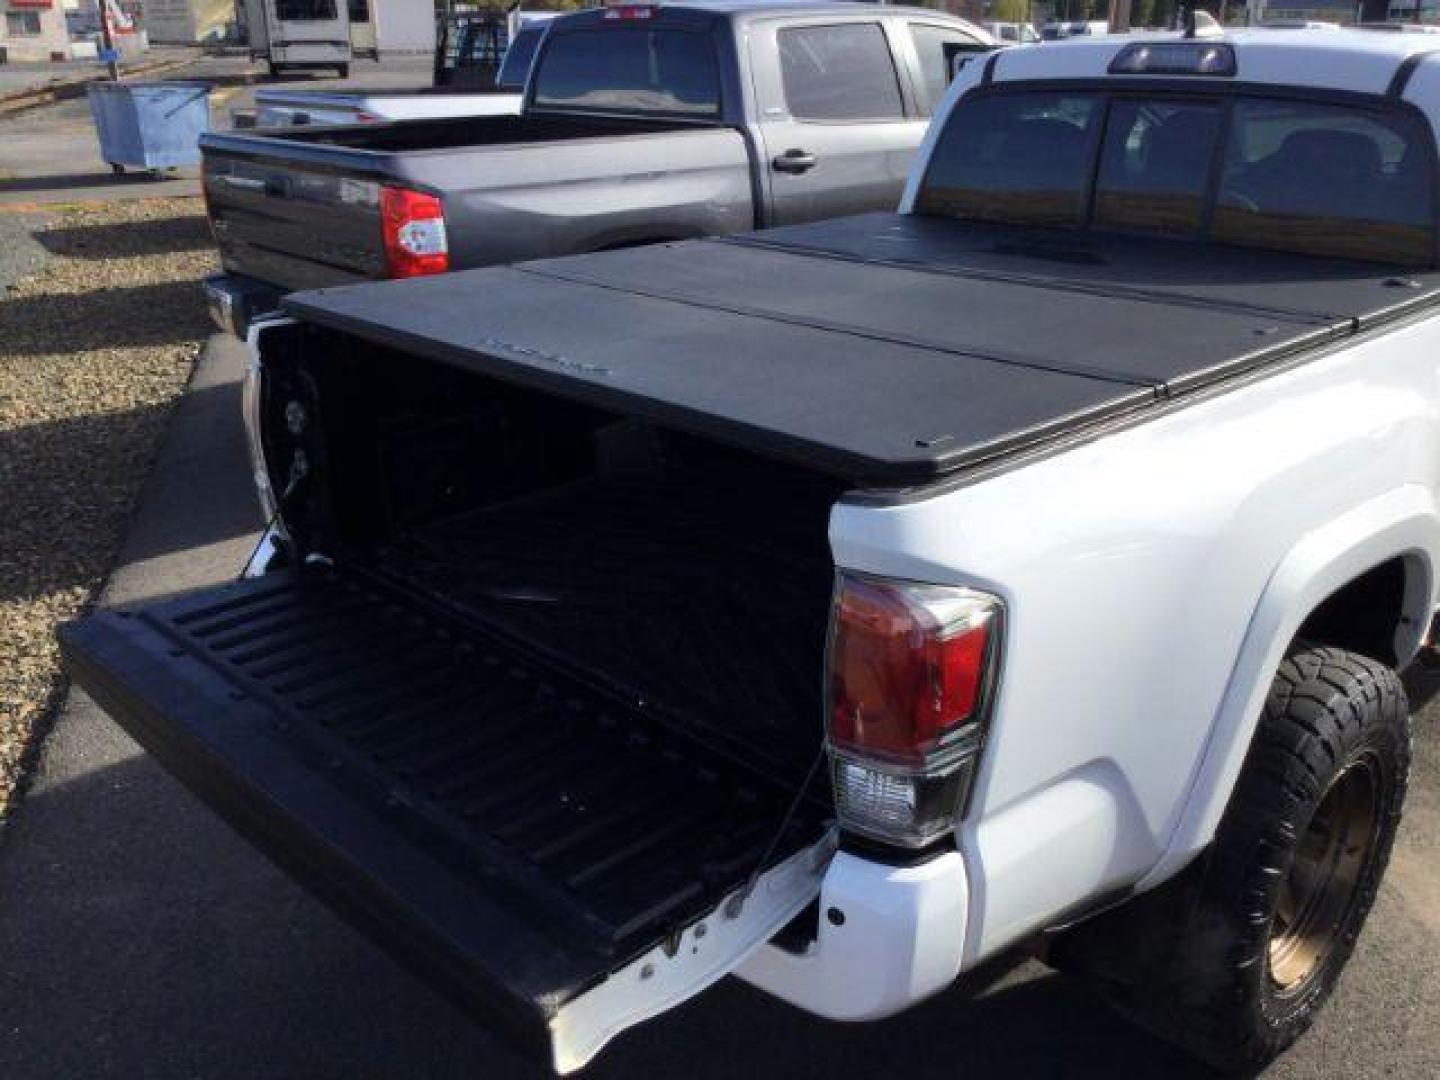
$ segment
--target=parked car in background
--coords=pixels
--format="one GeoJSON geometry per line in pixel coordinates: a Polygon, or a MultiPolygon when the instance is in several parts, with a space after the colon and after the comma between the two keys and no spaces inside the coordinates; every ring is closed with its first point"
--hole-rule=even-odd
{"type": "Polygon", "coordinates": [[[532,258],[764,228],[894,206],[959,54],[991,51],[995,41],[974,24],[928,9],[836,3],[719,3],[612,7],[553,20],[540,45],[521,115],[216,134],[203,138],[203,184],[224,271],[208,285],[214,311],[225,325],[242,330],[249,312],[268,309],[286,291],[370,279],[428,274],[532,258]]]}
{"type": "MultiPolygon", "coordinates": [[[[826,1019],[866,1022],[899,1013],[1021,945],[1088,979],[1124,1012],[1212,1067],[1253,1076],[1303,1033],[1334,990],[1379,891],[1405,799],[1412,741],[1401,668],[1427,639],[1440,594],[1439,56],[1407,35],[1254,32],[1204,40],[1163,37],[1006,51],[964,69],[895,213],[302,294],[253,328],[245,407],[255,475],[271,527],[244,580],[71,624],[60,637],[72,677],[167,768],[284,868],[483,1023],[562,1074],[583,1068],[612,1038],[733,974],[826,1019]]],[[[904,39],[915,12],[881,8],[829,26],[878,25],[904,39]]],[[[836,55],[799,15],[792,46],[818,66],[836,55]]],[[[666,84],[670,112],[713,100],[704,80],[666,84]]],[[[738,22],[752,39],[788,25],[771,11],[738,22]]],[[[845,51],[850,96],[866,82],[861,50],[845,51]]],[[[611,107],[618,96],[569,82],[571,98],[611,107]]],[[[653,18],[711,43],[716,27],[653,18]]]]}
{"type": "Polygon", "coordinates": [[[1034,44],[1040,42],[1041,38],[1031,23],[1003,22],[988,22],[982,25],[1001,45],[1034,44]]]}
{"type": "Polygon", "coordinates": [[[1104,20],[1094,20],[1090,21],[1080,21],[1067,23],[1068,37],[1107,36],[1110,31],[1108,22],[1104,20]]]}

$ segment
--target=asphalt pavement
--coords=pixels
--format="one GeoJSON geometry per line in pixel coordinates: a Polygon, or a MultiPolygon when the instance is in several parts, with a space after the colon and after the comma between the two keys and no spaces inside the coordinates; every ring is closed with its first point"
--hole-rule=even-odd
{"type": "MultiPolygon", "coordinates": [[[[272,868],[149,760],[78,692],[72,695],[44,746],[31,790],[0,839],[0,1070],[6,1080],[119,1077],[163,1080],[297,1078],[536,1078],[547,1074],[517,1059],[272,868]]],[[[709,1077],[1192,1077],[1206,1072],[1107,1011],[1082,983],[1016,957],[986,965],[937,998],[889,1022],[845,1027],[816,1020],[729,979],[686,1006],[623,1037],[585,1075],[598,1078],[709,1077]]],[[[1276,1078],[1440,1077],[1440,1031],[1433,1005],[1440,993],[1440,705],[1430,704],[1418,716],[1414,788],[1390,876],[1341,987],[1312,1032],[1268,1073],[1276,1078]]],[[[216,337],[175,415],[103,602],[128,602],[224,580],[240,567],[258,527],[239,425],[239,348],[216,337]]],[[[1440,671],[1411,672],[1411,691],[1422,705],[1440,690],[1440,671]]]]}

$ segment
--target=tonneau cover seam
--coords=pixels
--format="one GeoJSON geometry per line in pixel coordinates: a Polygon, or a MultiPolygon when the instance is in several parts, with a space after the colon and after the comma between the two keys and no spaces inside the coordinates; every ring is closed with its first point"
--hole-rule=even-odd
{"type": "Polygon", "coordinates": [[[1361,316],[1352,314],[1294,309],[1205,298],[1183,293],[1173,294],[1133,287],[1087,283],[1073,280],[964,266],[942,266],[901,259],[883,259],[861,256],[832,248],[800,247],[756,236],[708,237],[706,242],[766,250],[802,258],[815,258],[867,266],[877,266],[939,276],[998,282],[1042,289],[1169,306],[1195,308],[1237,315],[1276,318],[1297,323],[1323,326],[1339,322],[1349,323],[1352,330],[1358,329],[1361,316]]]}
{"type": "Polygon", "coordinates": [[[745,317],[778,322],[822,332],[835,333],[890,344],[903,345],[932,352],[1064,375],[1096,379],[1119,384],[1150,388],[1159,394],[1165,386],[1164,380],[1138,376],[1103,368],[1046,361],[1021,355],[996,353],[955,347],[899,332],[871,330],[826,320],[812,319],[748,305],[710,303],[691,297],[656,289],[644,289],[601,281],[579,274],[566,273],[533,264],[518,264],[509,269],[532,275],[600,289],[745,317]]]}

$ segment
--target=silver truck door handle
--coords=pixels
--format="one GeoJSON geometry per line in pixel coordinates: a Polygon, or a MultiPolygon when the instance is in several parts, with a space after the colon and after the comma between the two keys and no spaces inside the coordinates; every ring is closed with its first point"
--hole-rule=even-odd
{"type": "Polygon", "coordinates": [[[230,187],[247,190],[258,191],[265,191],[267,186],[265,180],[229,175],[221,175],[218,180],[230,187]]]}
{"type": "Polygon", "coordinates": [[[775,157],[772,161],[772,166],[776,171],[797,174],[801,174],[815,167],[818,163],[818,159],[814,154],[799,148],[792,148],[775,157]]]}

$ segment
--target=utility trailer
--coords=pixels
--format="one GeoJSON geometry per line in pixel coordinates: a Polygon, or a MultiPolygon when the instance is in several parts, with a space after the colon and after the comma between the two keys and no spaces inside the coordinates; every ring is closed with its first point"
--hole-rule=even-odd
{"type": "Polygon", "coordinates": [[[315,69],[334,69],[341,79],[347,77],[353,57],[348,7],[344,0],[243,0],[245,17],[252,60],[266,60],[271,77],[277,77],[286,70],[315,69]]]}

